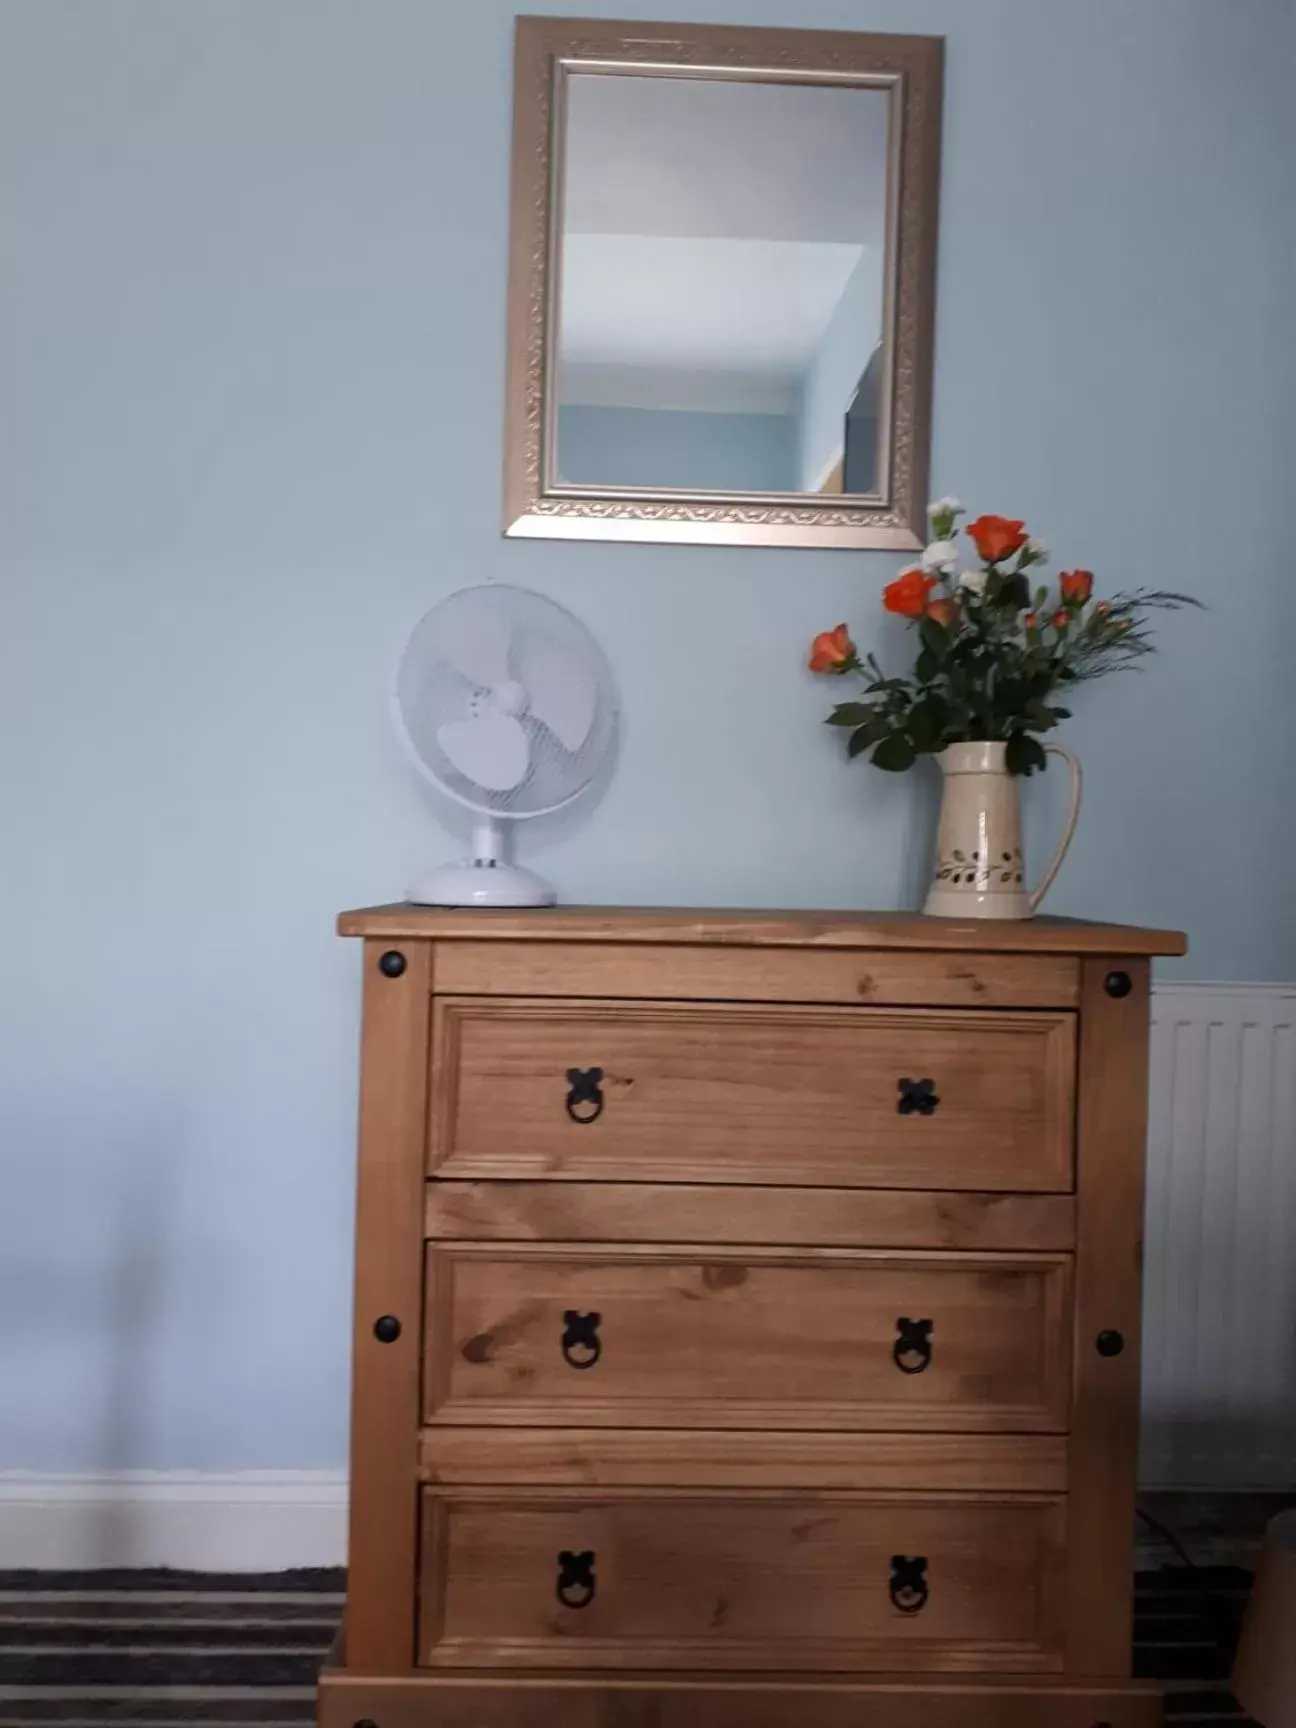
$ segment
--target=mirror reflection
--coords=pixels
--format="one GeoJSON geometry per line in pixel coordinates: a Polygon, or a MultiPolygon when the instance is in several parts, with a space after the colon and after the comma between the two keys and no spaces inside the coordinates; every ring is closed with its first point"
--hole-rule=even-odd
{"type": "Polygon", "coordinates": [[[572,72],[566,79],[562,220],[558,266],[556,446],[551,477],[558,485],[748,493],[875,494],[879,491],[879,416],[884,396],[890,95],[888,88],[663,75],[572,72]]]}

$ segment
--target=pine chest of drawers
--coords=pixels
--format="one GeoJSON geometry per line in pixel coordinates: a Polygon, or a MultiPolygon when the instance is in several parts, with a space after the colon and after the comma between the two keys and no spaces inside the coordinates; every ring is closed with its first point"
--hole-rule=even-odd
{"type": "Polygon", "coordinates": [[[471,914],[396,906],[344,914],[340,929],[365,941],[348,1608],[343,1638],[320,1683],[323,1728],[1042,1728],[1152,1728],[1160,1701],[1129,1677],[1149,956],[1184,951],[1177,934],[1048,920],[985,925],[893,915],[577,909],[471,914]]]}

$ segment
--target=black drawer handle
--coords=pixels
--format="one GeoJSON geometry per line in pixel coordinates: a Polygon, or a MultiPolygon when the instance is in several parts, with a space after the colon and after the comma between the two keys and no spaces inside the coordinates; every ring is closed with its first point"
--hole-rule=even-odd
{"type": "Polygon", "coordinates": [[[916,1614],[926,1606],[929,1598],[929,1589],[926,1573],[928,1562],[926,1557],[909,1557],[898,1555],[892,1557],[892,1571],[890,1581],[890,1599],[895,1609],[906,1614],[916,1614]]]}
{"type": "Polygon", "coordinates": [[[940,1099],[935,1092],[935,1081],[930,1078],[914,1080],[905,1076],[897,1081],[898,1093],[897,1112],[902,1115],[918,1114],[931,1117],[939,1106],[940,1099]]]}
{"type": "Polygon", "coordinates": [[[596,1121],[603,1111],[605,1101],[602,1090],[605,1070],[596,1066],[585,1070],[573,1068],[566,1070],[566,1076],[570,1088],[566,1096],[565,1107],[570,1118],[577,1123],[588,1124],[596,1121]]]}
{"type": "Polygon", "coordinates": [[[557,1557],[558,1573],[556,1585],[556,1595],[561,1604],[572,1609],[583,1609],[593,1601],[597,1585],[594,1571],[595,1551],[561,1551],[557,1557]]]}
{"type": "Polygon", "coordinates": [[[568,1364],[577,1369],[590,1369],[597,1363],[602,1353],[602,1342],[596,1333],[602,1318],[598,1311],[585,1314],[568,1309],[564,1314],[564,1330],[561,1341],[561,1352],[568,1364]]]}
{"type": "Polygon", "coordinates": [[[897,1334],[893,1347],[893,1358],[897,1367],[905,1374],[914,1375],[924,1372],[931,1365],[933,1320],[929,1319],[915,1320],[901,1317],[896,1320],[897,1334]]]}

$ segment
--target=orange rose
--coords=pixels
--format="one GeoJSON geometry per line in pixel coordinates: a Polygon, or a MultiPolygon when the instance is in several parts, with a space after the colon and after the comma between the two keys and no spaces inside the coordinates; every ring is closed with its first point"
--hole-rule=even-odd
{"type": "Polygon", "coordinates": [[[1038,614],[1032,610],[1025,614],[1022,621],[1024,626],[1027,630],[1033,630],[1037,628],[1039,623],[1038,614]]]}
{"type": "Polygon", "coordinates": [[[1062,573],[1059,578],[1061,595],[1064,602],[1084,606],[1091,597],[1094,580],[1093,573],[1087,570],[1078,569],[1072,572],[1062,573]]]}
{"type": "Polygon", "coordinates": [[[960,614],[957,602],[953,598],[939,596],[928,601],[926,607],[926,615],[947,629],[952,629],[957,625],[960,614]]]}
{"type": "Polygon", "coordinates": [[[1067,628],[1071,620],[1069,612],[1064,608],[1059,608],[1052,615],[1052,623],[1059,631],[1067,628]]]}
{"type": "Polygon", "coordinates": [[[928,593],[937,583],[937,577],[926,575],[918,566],[906,570],[883,590],[883,599],[885,610],[911,618],[920,618],[926,610],[928,593]]]}
{"type": "Polygon", "coordinates": [[[1029,538],[1023,521],[994,515],[983,515],[968,525],[966,532],[973,539],[980,557],[988,564],[994,564],[1010,557],[1024,546],[1029,538]]]}
{"type": "Polygon", "coordinates": [[[809,665],[810,670],[817,673],[844,673],[856,656],[856,649],[850,637],[847,624],[841,623],[833,630],[819,634],[813,641],[809,665]]]}

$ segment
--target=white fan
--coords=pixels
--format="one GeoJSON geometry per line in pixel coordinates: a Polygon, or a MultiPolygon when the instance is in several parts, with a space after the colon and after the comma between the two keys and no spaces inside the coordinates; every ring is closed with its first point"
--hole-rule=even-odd
{"type": "Polygon", "coordinates": [[[505,860],[502,824],[561,810],[588,789],[614,742],[618,712],[611,670],[599,646],[582,623],[561,606],[533,592],[504,584],[458,590],[426,614],[415,629],[398,666],[393,702],[397,730],[419,771],[435,786],[476,813],[472,856],[432,870],[412,887],[409,898],[421,904],[467,906],[529,906],[554,904],[555,892],[539,876],[505,860]]]}

